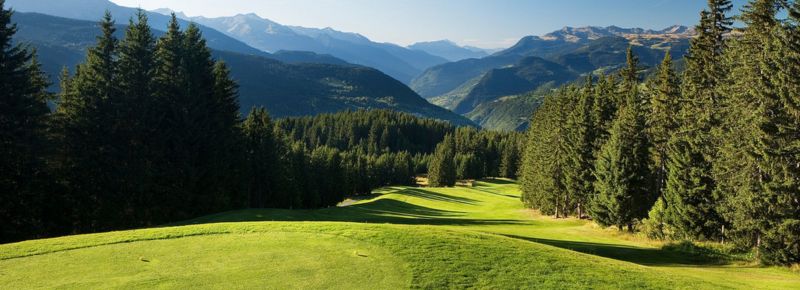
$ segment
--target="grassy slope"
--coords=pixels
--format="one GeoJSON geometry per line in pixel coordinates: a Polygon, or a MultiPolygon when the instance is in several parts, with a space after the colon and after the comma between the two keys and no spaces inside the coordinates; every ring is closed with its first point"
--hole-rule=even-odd
{"type": "Polygon", "coordinates": [[[0,284],[12,289],[61,286],[68,288],[139,288],[164,287],[251,288],[257,286],[282,289],[289,288],[387,289],[406,288],[572,288],[699,288],[788,289],[800,287],[800,275],[781,268],[763,268],[712,262],[701,257],[661,249],[659,244],[600,229],[585,221],[571,219],[554,220],[523,210],[515,183],[500,182],[480,183],[474,188],[432,189],[396,187],[386,188],[371,198],[346,207],[307,211],[271,210],[245,210],[204,217],[171,227],[75,236],[0,245],[0,284]]]}

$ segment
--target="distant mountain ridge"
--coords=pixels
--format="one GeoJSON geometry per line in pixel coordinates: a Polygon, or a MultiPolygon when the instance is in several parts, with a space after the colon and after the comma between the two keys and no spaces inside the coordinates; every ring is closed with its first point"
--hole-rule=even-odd
{"type": "MultiPolygon", "coordinates": [[[[373,67],[405,83],[409,83],[414,77],[429,67],[448,62],[445,58],[435,56],[423,51],[414,50],[388,43],[380,43],[374,42],[360,34],[338,31],[331,28],[310,28],[294,26],[286,26],[251,13],[224,17],[209,18],[203,17],[189,17],[185,19],[211,27],[258,49],[269,52],[274,52],[282,50],[305,51],[331,55],[351,63],[373,67]]],[[[161,9],[162,13],[170,10],[161,9]]]]}
{"type": "MultiPolygon", "coordinates": [[[[99,21],[103,16],[106,11],[110,12],[118,24],[127,24],[129,19],[133,18],[137,12],[136,8],[123,7],[106,0],[7,0],[5,5],[19,12],[30,12],[80,20],[99,21]]],[[[240,53],[266,56],[267,54],[240,41],[226,35],[206,26],[201,25],[200,28],[206,38],[208,44],[211,48],[237,52],[240,53]]],[[[154,27],[166,27],[171,17],[162,14],[146,12],[149,19],[149,23],[154,27]]],[[[185,27],[190,23],[182,19],[180,25],[185,27]]]]}
{"type": "Polygon", "coordinates": [[[663,39],[676,38],[686,38],[694,35],[694,29],[686,26],[678,25],[674,25],[664,29],[658,30],[638,28],[623,28],[616,26],[599,27],[595,26],[579,27],[565,27],[560,30],[546,34],[540,38],[546,40],[558,40],[576,42],[598,39],[604,37],[615,37],[613,36],[624,37],[629,40],[644,37],[654,37],[663,39]]]}
{"type": "Polygon", "coordinates": [[[410,48],[408,49],[423,51],[436,56],[442,57],[451,61],[457,61],[472,58],[481,58],[489,55],[489,53],[485,50],[473,47],[465,46],[461,46],[449,40],[438,40],[440,41],[418,42],[407,47],[410,48]]]}

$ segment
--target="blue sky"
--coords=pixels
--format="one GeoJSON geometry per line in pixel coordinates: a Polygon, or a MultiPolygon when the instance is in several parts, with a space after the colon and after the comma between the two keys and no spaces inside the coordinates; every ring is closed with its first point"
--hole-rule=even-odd
{"type": "MultiPolygon", "coordinates": [[[[110,0],[120,5],[143,8],[148,10],[165,7],[194,16],[200,15],[210,17],[234,15],[240,13],[254,13],[282,24],[312,27],[331,27],[338,30],[360,33],[376,41],[389,42],[405,45],[420,41],[449,39],[463,45],[470,45],[487,48],[506,47],[512,45],[520,38],[527,35],[539,35],[568,26],[606,26],[611,25],[660,29],[675,24],[694,25],[706,4],[705,0],[449,0],[110,0]]],[[[747,0],[733,0],[739,8],[747,0]]]]}

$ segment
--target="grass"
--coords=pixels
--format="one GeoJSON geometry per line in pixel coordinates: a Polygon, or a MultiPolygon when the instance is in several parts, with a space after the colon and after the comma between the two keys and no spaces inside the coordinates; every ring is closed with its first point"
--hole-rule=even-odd
{"type": "Polygon", "coordinates": [[[323,289],[482,288],[501,289],[524,288],[673,289],[800,289],[800,274],[785,268],[759,267],[676,250],[659,243],[600,228],[589,222],[575,219],[554,220],[523,209],[517,186],[509,181],[477,182],[475,187],[439,188],[388,187],[367,199],[355,201],[349,206],[316,210],[247,210],[222,213],[159,228],[115,232],[30,241],[0,246],[0,288],[17,289],[40,288],[218,288],[323,289]]]}

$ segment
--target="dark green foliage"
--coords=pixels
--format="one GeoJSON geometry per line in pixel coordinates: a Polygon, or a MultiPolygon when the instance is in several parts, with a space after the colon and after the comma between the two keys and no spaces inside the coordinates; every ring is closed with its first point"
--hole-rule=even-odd
{"type": "Polygon", "coordinates": [[[209,52],[197,30],[190,28],[184,35],[174,21],[169,32],[156,43],[144,13],[139,13],[135,22],[131,20],[123,40],[119,42],[114,38],[114,26],[109,14],[101,24],[103,35],[98,38],[97,46],[89,50],[86,63],[79,65],[73,78],[63,77],[61,99],[56,116],[58,121],[57,130],[64,158],[59,160],[60,173],[75,211],[76,231],[86,231],[157,224],[233,207],[242,198],[228,193],[239,184],[233,179],[238,158],[233,153],[238,145],[238,109],[236,92],[225,67],[215,68],[209,52]]]}
{"type": "Polygon", "coordinates": [[[430,186],[439,187],[449,187],[454,186],[457,178],[456,158],[456,143],[453,135],[448,134],[441,143],[437,145],[429,165],[428,180],[430,186]]]}
{"type": "Polygon", "coordinates": [[[517,179],[523,155],[524,142],[523,135],[517,134],[512,138],[506,138],[499,146],[500,156],[500,160],[498,176],[513,179],[517,179]]]}
{"type": "Polygon", "coordinates": [[[594,89],[594,103],[592,109],[592,119],[595,132],[594,152],[599,152],[600,147],[608,140],[612,122],[616,114],[618,106],[617,94],[614,93],[616,85],[616,79],[612,76],[603,76],[601,75],[594,89]]]}
{"type": "Polygon", "coordinates": [[[726,63],[731,73],[724,91],[729,96],[723,121],[725,130],[723,135],[719,162],[715,163],[715,171],[719,184],[718,192],[724,199],[719,210],[732,227],[727,235],[741,247],[758,247],[760,259],[766,263],[789,264],[800,259],[800,247],[797,240],[800,205],[798,198],[800,174],[797,169],[800,159],[798,152],[800,120],[796,106],[800,85],[797,80],[798,66],[797,21],[791,18],[787,23],[781,23],[775,18],[782,1],[753,1],[746,6],[742,18],[747,25],[741,37],[732,43],[726,63]]]}
{"type": "Polygon", "coordinates": [[[571,129],[565,135],[566,142],[564,150],[567,156],[564,172],[564,183],[567,192],[570,198],[574,202],[577,209],[577,214],[579,218],[583,217],[589,198],[590,193],[594,192],[593,184],[594,180],[593,169],[595,158],[593,149],[596,134],[593,120],[592,119],[592,110],[594,103],[594,94],[592,80],[590,76],[584,87],[578,92],[572,92],[572,94],[577,94],[578,98],[574,108],[567,118],[566,126],[571,129]]]}
{"type": "Polygon", "coordinates": [[[645,114],[638,90],[638,60],[629,48],[628,53],[628,65],[622,72],[621,94],[626,99],[620,108],[611,130],[609,140],[602,146],[597,158],[595,170],[595,194],[591,201],[589,213],[595,221],[604,226],[615,226],[621,229],[626,226],[631,231],[635,221],[644,217],[652,204],[652,185],[648,153],[650,145],[645,132],[645,114]]]}
{"type": "Polygon", "coordinates": [[[720,197],[714,194],[716,185],[712,173],[712,168],[717,152],[716,148],[722,99],[719,93],[721,83],[726,74],[721,65],[723,52],[726,46],[723,35],[730,31],[731,19],[725,14],[731,9],[730,0],[709,0],[709,10],[702,11],[700,24],[696,28],[698,35],[692,40],[689,53],[686,57],[687,67],[683,78],[682,89],[683,101],[676,119],[677,131],[672,135],[667,148],[667,181],[664,194],[667,202],[665,213],[667,219],[676,229],[678,236],[703,239],[712,239],[722,236],[723,222],[717,211],[720,197]]]}
{"type": "Polygon", "coordinates": [[[523,195],[522,200],[527,206],[538,209],[544,214],[554,214],[557,218],[565,214],[567,192],[565,187],[563,170],[568,156],[564,151],[564,140],[563,136],[565,129],[566,113],[562,109],[569,100],[568,89],[562,89],[553,95],[546,98],[540,109],[535,112],[532,119],[522,165],[520,171],[523,195]]]}
{"type": "Polygon", "coordinates": [[[279,194],[277,186],[280,181],[279,174],[281,174],[276,165],[280,157],[277,153],[279,148],[275,137],[274,126],[266,110],[262,108],[253,108],[248,115],[242,125],[242,131],[244,139],[244,160],[245,164],[243,172],[244,178],[244,189],[248,196],[248,207],[257,208],[263,208],[267,207],[277,200],[276,195],[279,194]]]}
{"type": "Polygon", "coordinates": [[[0,93],[0,161],[0,219],[4,221],[0,226],[0,242],[10,241],[35,235],[46,228],[43,219],[45,204],[58,200],[42,194],[49,189],[46,185],[48,171],[46,167],[47,149],[48,140],[45,135],[49,119],[47,103],[51,95],[45,91],[48,85],[46,76],[42,73],[40,64],[35,57],[35,53],[26,47],[11,43],[16,31],[16,26],[10,22],[12,11],[5,9],[5,1],[0,0],[0,93]]]}
{"type": "Polygon", "coordinates": [[[408,114],[385,110],[358,111],[333,114],[322,114],[311,117],[288,118],[277,121],[277,125],[290,139],[302,142],[312,148],[320,146],[326,146],[344,150],[358,149],[369,154],[379,154],[385,152],[407,151],[411,153],[430,153],[443,138],[446,133],[455,131],[454,127],[446,123],[428,119],[420,119],[408,114]]]}
{"type": "Polygon", "coordinates": [[[652,146],[650,152],[656,192],[656,196],[661,196],[666,186],[667,143],[670,137],[676,131],[676,125],[675,116],[678,110],[680,94],[678,78],[673,68],[672,56],[668,52],[658,69],[650,96],[649,104],[650,108],[649,114],[647,114],[647,132],[649,140],[652,146]]]}
{"type": "Polygon", "coordinates": [[[118,40],[114,37],[115,27],[110,15],[106,15],[101,23],[102,35],[97,38],[96,46],[89,49],[85,62],[77,67],[74,76],[70,78],[66,72],[62,74],[60,100],[55,114],[56,126],[56,134],[61,145],[59,154],[63,156],[58,164],[59,176],[63,183],[68,184],[68,194],[71,206],[82,210],[68,213],[76,215],[71,218],[84,221],[76,227],[78,231],[92,230],[98,226],[96,221],[103,212],[113,212],[114,206],[109,203],[121,198],[110,195],[118,193],[118,189],[108,190],[115,185],[118,173],[114,171],[114,151],[117,147],[110,144],[112,134],[116,126],[111,125],[115,122],[116,109],[112,107],[112,100],[120,95],[120,90],[117,85],[118,65],[118,40]]]}

